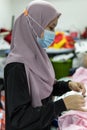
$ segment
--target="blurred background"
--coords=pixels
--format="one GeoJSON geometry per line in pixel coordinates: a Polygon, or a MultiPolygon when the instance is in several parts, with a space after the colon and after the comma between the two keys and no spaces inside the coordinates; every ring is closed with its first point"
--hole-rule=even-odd
{"type": "MultiPolygon", "coordinates": [[[[58,22],[57,26],[55,30],[55,37],[54,41],[50,47],[46,49],[46,51],[52,63],[55,73],[56,79],[61,80],[70,80],[72,76],[75,72],[77,68],[82,67],[83,67],[87,68],[87,18],[86,14],[87,10],[87,0],[45,0],[51,2],[56,8],[62,14],[58,22]]],[[[0,130],[2,130],[1,127],[3,127],[3,130],[5,130],[5,113],[4,104],[5,100],[4,87],[3,80],[4,78],[3,71],[6,59],[7,56],[10,51],[10,47],[12,34],[12,30],[16,19],[25,9],[31,0],[0,0],[0,114],[2,114],[2,116],[0,118],[0,130]]],[[[52,130],[57,128],[57,122],[58,121],[54,120],[52,130]]]]}

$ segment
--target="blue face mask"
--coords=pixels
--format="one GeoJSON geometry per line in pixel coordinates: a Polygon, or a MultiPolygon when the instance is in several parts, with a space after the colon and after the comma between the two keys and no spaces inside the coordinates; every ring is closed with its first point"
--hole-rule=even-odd
{"type": "Polygon", "coordinates": [[[42,38],[37,37],[37,41],[41,46],[43,48],[48,48],[53,42],[55,37],[55,33],[51,31],[47,30],[45,30],[44,33],[44,37],[42,38]]]}

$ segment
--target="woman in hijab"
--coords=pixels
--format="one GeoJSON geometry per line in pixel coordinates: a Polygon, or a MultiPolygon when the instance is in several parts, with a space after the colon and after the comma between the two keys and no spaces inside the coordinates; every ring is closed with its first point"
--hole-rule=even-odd
{"type": "Polygon", "coordinates": [[[54,29],[61,14],[57,12],[57,10],[49,3],[45,1],[34,1],[29,4],[27,8],[17,19],[14,26],[12,35],[11,50],[7,58],[6,65],[4,71],[5,88],[6,100],[6,130],[50,130],[50,125],[53,119],[57,117],[62,112],[66,110],[71,109],[84,110],[80,107],[84,106],[85,101],[84,100],[83,96],[75,95],[69,96],[63,99],[53,102],[52,100],[52,96],[59,96],[72,89],[76,91],[82,91],[82,95],[86,94],[85,93],[85,89],[83,85],[79,83],[71,82],[63,82],[65,81],[58,82],[55,78],[54,71],[52,67],[51,63],[46,53],[45,48],[47,48],[53,41],[55,36],[54,29]]]}

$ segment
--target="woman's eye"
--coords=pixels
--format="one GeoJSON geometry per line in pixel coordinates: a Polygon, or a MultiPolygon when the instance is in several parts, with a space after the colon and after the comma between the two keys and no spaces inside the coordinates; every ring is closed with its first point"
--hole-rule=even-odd
{"type": "Polygon", "coordinates": [[[54,31],[54,28],[50,27],[48,28],[52,31],[54,31]]]}

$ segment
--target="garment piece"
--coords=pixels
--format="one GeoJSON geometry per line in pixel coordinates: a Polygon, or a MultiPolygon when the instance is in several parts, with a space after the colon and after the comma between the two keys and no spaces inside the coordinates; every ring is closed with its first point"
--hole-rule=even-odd
{"type": "MultiPolygon", "coordinates": [[[[87,112],[84,112],[72,110],[73,111],[68,111],[64,113],[66,114],[64,114],[58,118],[58,122],[60,130],[73,130],[74,127],[74,130],[87,130],[87,112]]],[[[72,77],[72,80],[76,82],[80,82],[84,83],[86,90],[86,96],[87,94],[87,68],[81,67],[79,67],[75,72],[72,77]]],[[[85,106],[83,108],[87,110],[87,96],[85,99],[85,106]]],[[[71,91],[71,92],[66,95],[72,94],[76,94],[76,92],[71,91]]]]}
{"type": "MultiPolygon", "coordinates": [[[[54,91],[53,92],[50,96],[41,101],[43,105],[44,106],[34,107],[32,106],[31,99],[32,101],[31,96],[28,91],[28,85],[26,73],[25,69],[24,64],[14,62],[16,63],[11,63],[6,66],[5,71],[5,94],[6,106],[5,104],[6,110],[6,128],[5,130],[25,130],[51,130],[47,128],[49,128],[52,120],[56,118],[57,116],[61,114],[61,112],[65,111],[66,109],[65,105],[62,99],[58,101],[54,102],[52,102],[52,96],[54,92],[55,92],[55,95],[58,94],[58,92],[54,91]]],[[[62,80],[61,83],[58,83],[54,85],[54,89],[58,91],[58,87],[61,88],[61,92],[65,87],[65,92],[69,90],[67,85],[68,85],[66,81],[65,84],[66,87],[63,86],[64,85],[64,81],[62,86],[62,82],[62,80]],[[60,84],[59,86],[57,85],[60,84]],[[67,90],[66,88],[67,86],[67,90]]],[[[60,90],[59,93],[59,95],[60,94],[60,90]]]]}
{"type": "Polygon", "coordinates": [[[72,80],[77,82],[81,82],[85,84],[87,84],[87,68],[82,67],[78,67],[80,68],[76,69],[75,73],[72,75],[72,80]]]}
{"type": "Polygon", "coordinates": [[[70,110],[72,111],[66,112],[67,113],[63,115],[59,118],[58,122],[60,130],[74,130],[72,129],[77,130],[87,130],[87,112],[76,111],[70,110]]]}

